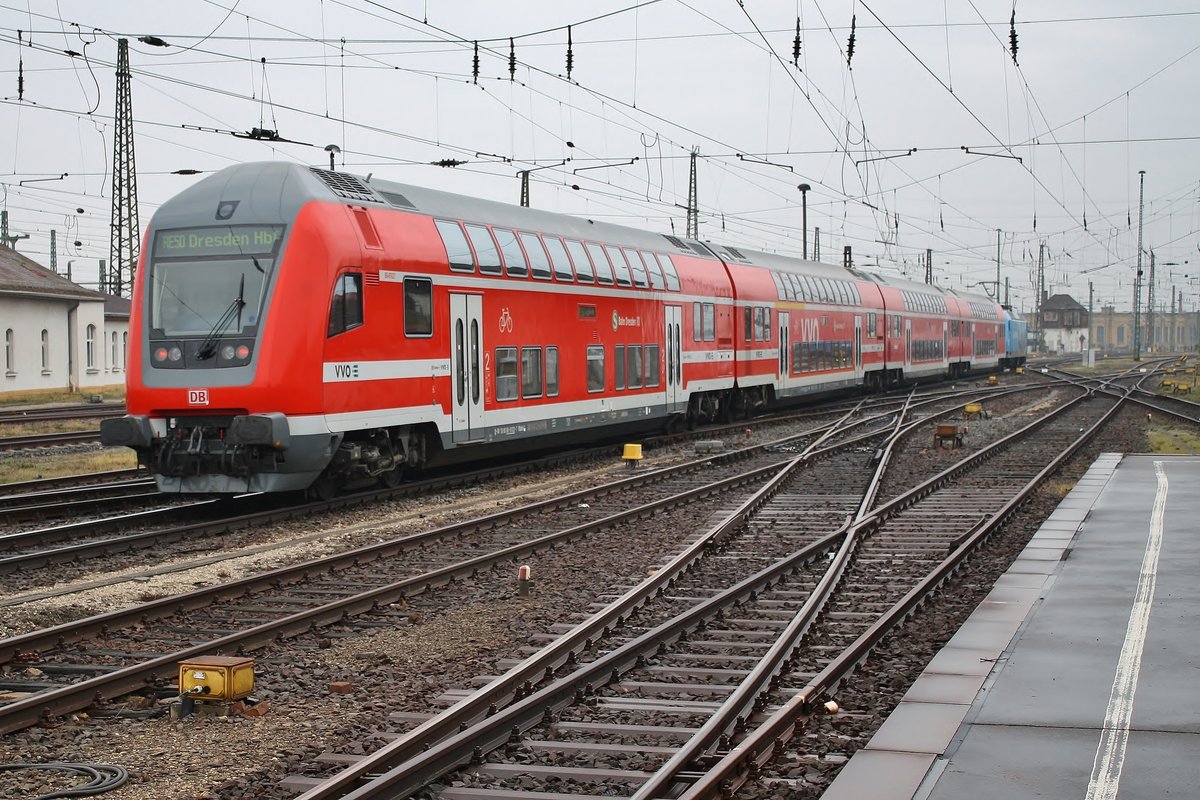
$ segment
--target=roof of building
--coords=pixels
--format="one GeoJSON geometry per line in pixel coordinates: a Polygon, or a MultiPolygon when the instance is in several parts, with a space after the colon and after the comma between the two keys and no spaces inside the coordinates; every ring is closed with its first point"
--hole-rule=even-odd
{"type": "Polygon", "coordinates": [[[0,295],[15,295],[34,296],[49,299],[92,300],[99,301],[104,299],[104,295],[94,291],[86,289],[47,269],[31,259],[8,247],[0,247],[0,295]]]}
{"type": "Polygon", "coordinates": [[[108,294],[104,294],[105,314],[105,318],[119,318],[128,319],[131,311],[131,299],[123,297],[108,294]]]}
{"type": "Polygon", "coordinates": [[[1054,310],[1065,311],[1076,310],[1086,312],[1086,308],[1069,295],[1063,294],[1056,294],[1047,298],[1042,305],[1043,310],[1054,310]]]}

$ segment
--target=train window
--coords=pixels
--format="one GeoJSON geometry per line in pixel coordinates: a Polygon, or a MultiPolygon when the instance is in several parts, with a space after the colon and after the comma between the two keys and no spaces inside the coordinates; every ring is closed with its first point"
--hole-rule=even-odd
{"type": "Polygon", "coordinates": [[[507,401],[516,400],[518,396],[518,372],[517,347],[498,347],[495,352],[495,369],[496,401],[507,401]]]}
{"type": "Polygon", "coordinates": [[[758,307],[755,310],[756,331],[755,340],[767,342],[771,341],[771,309],[768,307],[758,307]]]}
{"type": "Polygon", "coordinates": [[[461,228],[457,222],[441,220],[435,220],[435,225],[440,235],[446,251],[449,265],[452,270],[470,272],[474,272],[474,258],[469,244],[461,228]]]}
{"type": "Polygon", "coordinates": [[[525,277],[528,273],[526,259],[514,232],[508,229],[494,228],[493,232],[503,255],[507,274],[512,277],[525,277]]]}
{"type": "Polygon", "coordinates": [[[574,281],[574,273],[572,269],[571,262],[561,239],[551,236],[544,236],[543,242],[550,257],[554,274],[557,280],[569,282],[574,281]]]}
{"type": "Polygon", "coordinates": [[[551,276],[550,260],[536,235],[529,233],[519,233],[520,240],[528,257],[532,276],[536,279],[550,280],[551,276]]]}
{"type": "Polygon", "coordinates": [[[715,306],[711,303],[704,303],[702,306],[702,329],[704,341],[715,341],[715,306]]]}
{"type": "Polygon", "coordinates": [[[558,347],[546,347],[545,369],[546,387],[546,396],[553,397],[559,395],[559,382],[558,347]]]}
{"type": "Polygon", "coordinates": [[[404,323],[405,335],[409,337],[422,337],[431,336],[433,332],[432,297],[432,281],[424,278],[404,278],[404,323]]]}
{"type": "Polygon", "coordinates": [[[628,264],[617,248],[605,244],[603,248],[613,268],[616,278],[616,284],[627,287],[632,285],[632,281],[628,264]]]}
{"type": "Polygon", "coordinates": [[[672,291],[679,291],[681,284],[677,273],[669,255],[661,255],[656,253],[655,255],[661,268],[662,268],[668,289],[672,291]]]}
{"type": "Polygon", "coordinates": [[[785,297],[785,292],[781,278],[779,274],[772,271],[770,274],[776,289],[777,297],[781,298],[785,297]]]}
{"type": "Polygon", "coordinates": [[[615,383],[614,388],[622,391],[625,387],[626,376],[625,371],[626,364],[625,359],[625,347],[622,345],[616,345],[614,349],[615,353],[614,365],[615,369],[615,383]]]}
{"type": "Polygon", "coordinates": [[[789,287],[790,287],[789,298],[790,299],[798,301],[802,299],[802,285],[798,276],[788,274],[785,276],[789,287]]]}
{"type": "Polygon", "coordinates": [[[466,396],[465,391],[467,376],[465,366],[466,360],[464,327],[462,319],[457,319],[455,323],[455,338],[454,342],[455,358],[455,372],[458,378],[456,384],[457,402],[460,406],[465,403],[466,396]]]}
{"type": "Polygon", "coordinates": [[[646,269],[642,262],[640,257],[637,252],[629,248],[622,248],[622,252],[625,256],[628,262],[632,272],[634,285],[645,288],[649,286],[646,273],[646,269]]]}
{"type": "Polygon", "coordinates": [[[626,374],[627,376],[627,385],[629,389],[635,389],[642,388],[644,382],[643,371],[643,349],[641,345],[631,345],[626,348],[627,364],[626,374]]]}
{"type": "Polygon", "coordinates": [[[328,326],[328,336],[333,336],[362,325],[363,321],[362,277],[361,273],[345,273],[339,277],[335,283],[333,297],[331,302],[328,326]]]}
{"type": "Polygon", "coordinates": [[[477,404],[481,401],[480,388],[482,384],[480,370],[482,360],[480,352],[480,335],[478,319],[472,319],[470,323],[470,335],[469,339],[471,356],[471,382],[472,402],[477,404]]]}
{"type": "Polygon", "coordinates": [[[476,255],[480,272],[485,274],[500,275],[502,266],[499,253],[491,234],[485,226],[467,224],[465,228],[476,255]]]}
{"type": "Polygon", "coordinates": [[[645,385],[648,387],[658,387],[660,384],[660,372],[661,368],[660,353],[660,347],[656,344],[646,345],[645,352],[645,385]]]}
{"type": "Polygon", "coordinates": [[[540,347],[523,347],[521,355],[521,392],[522,398],[534,398],[541,397],[543,393],[542,352],[540,347]]]}
{"type": "Polygon", "coordinates": [[[565,243],[574,264],[575,271],[579,281],[585,283],[593,283],[595,279],[594,272],[590,259],[582,244],[578,241],[567,239],[565,243]]]}
{"type": "Polygon", "coordinates": [[[585,245],[596,272],[597,281],[601,284],[608,285],[612,285],[614,282],[609,261],[602,248],[598,244],[588,243],[585,245]]]}
{"type": "Polygon", "coordinates": [[[647,270],[651,287],[657,289],[664,289],[666,285],[657,261],[652,253],[639,252],[647,270]]]}
{"type": "Polygon", "coordinates": [[[588,391],[592,393],[604,391],[605,385],[604,347],[597,345],[587,347],[587,381],[588,391]]]}
{"type": "Polygon", "coordinates": [[[703,340],[702,323],[701,302],[693,302],[693,340],[698,342],[703,340]]]}
{"type": "Polygon", "coordinates": [[[851,283],[849,285],[852,303],[855,305],[861,305],[861,296],[856,284],[851,283]]]}
{"type": "Polygon", "coordinates": [[[744,337],[747,342],[753,341],[754,336],[754,323],[753,319],[754,311],[752,307],[748,306],[744,308],[744,337]]]}

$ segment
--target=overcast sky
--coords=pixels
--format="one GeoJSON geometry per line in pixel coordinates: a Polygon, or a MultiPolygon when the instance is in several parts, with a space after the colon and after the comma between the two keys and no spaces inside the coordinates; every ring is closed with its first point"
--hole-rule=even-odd
{"type": "Polygon", "coordinates": [[[669,233],[685,231],[689,152],[697,148],[700,238],[799,255],[802,183],[808,183],[808,228],[819,228],[822,260],[838,263],[847,244],[857,265],[924,279],[919,261],[932,248],[936,280],[951,288],[993,289],[999,233],[1002,270],[1016,306],[1032,311],[1039,244],[1045,243],[1046,287],[1086,302],[1091,279],[1097,302],[1131,307],[1138,238],[1139,170],[1145,170],[1144,261],[1153,248],[1158,262],[1157,305],[1169,305],[1171,286],[1184,290],[1187,309],[1200,308],[1200,8],[1182,0],[1044,2],[849,0],[677,0],[596,2],[445,0],[166,0],[95,3],[84,0],[0,0],[0,190],[21,252],[49,265],[49,231],[57,230],[59,270],[88,283],[109,251],[112,143],[117,37],[129,37],[140,220],[143,230],[159,204],[200,178],[171,174],[181,168],[210,173],[237,162],[269,159],[328,166],[327,144],[338,145],[337,169],[517,203],[519,170],[532,168],[532,206],[669,233]],[[233,135],[264,128],[296,143],[261,142],[233,135]],[[1008,45],[1014,9],[1018,47],[1015,65],[1008,45]],[[792,64],[798,17],[802,44],[798,66],[792,64]],[[572,72],[567,80],[567,24],[571,26],[572,72]],[[472,75],[475,40],[479,42],[479,76],[472,75]],[[166,47],[138,42],[142,36],[159,37],[166,47]],[[467,162],[450,168],[430,164],[445,159],[467,162]],[[510,80],[510,36],[517,61],[510,80]]]}

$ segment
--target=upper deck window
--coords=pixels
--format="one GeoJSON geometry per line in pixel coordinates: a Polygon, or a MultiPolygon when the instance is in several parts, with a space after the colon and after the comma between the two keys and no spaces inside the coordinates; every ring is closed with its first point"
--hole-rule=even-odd
{"type": "Polygon", "coordinates": [[[595,279],[594,270],[589,257],[584,247],[579,241],[567,239],[565,243],[574,264],[575,271],[579,281],[583,283],[593,283],[595,279]]]}
{"type": "Polygon", "coordinates": [[[532,275],[535,279],[550,280],[551,276],[550,260],[538,237],[531,233],[520,233],[519,237],[528,258],[532,275]]]}
{"type": "Polygon", "coordinates": [[[460,225],[456,222],[440,220],[435,220],[435,224],[447,252],[448,262],[451,269],[457,271],[474,272],[474,258],[470,247],[460,225]]]}
{"type": "Polygon", "coordinates": [[[561,239],[551,236],[544,236],[543,242],[550,257],[555,278],[560,281],[572,282],[575,278],[571,262],[561,239]]]}
{"type": "Polygon", "coordinates": [[[525,277],[528,273],[527,265],[525,256],[514,232],[510,230],[501,228],[494,228],[493,232],[503,254],[507,274],[512,277],[525,277]]]}
{"type": "Polygon", "coordinates": [[[489,230],[484,226],[467,224],[466,229],[477,258],[480,272],[486,274],[497,275],[501,274],[501,262],[499,253],[489,230]]]}
{"type": "Polygon", "coordinates": [[[606,255],[600,245],[592,243],[587,243],[586,247],[596,271],[597,279],[600,284],[608,285],[612,285],[614,282],[610,264],[606,255]]]}

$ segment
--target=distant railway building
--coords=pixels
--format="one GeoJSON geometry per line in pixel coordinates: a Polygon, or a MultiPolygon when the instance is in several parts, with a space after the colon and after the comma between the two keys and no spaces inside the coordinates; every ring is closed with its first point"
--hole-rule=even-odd
{"type": "Polygon", "coordinates": [[[0,333],[3,337],[3,360],[0,376],[0,395],[39,390],[87,391],[124,382],[130,303],[128,299],[106,295],[77,285],[9,247],[0,247],[0,333]]]}

